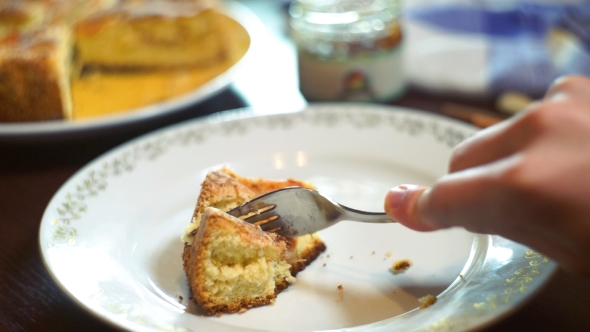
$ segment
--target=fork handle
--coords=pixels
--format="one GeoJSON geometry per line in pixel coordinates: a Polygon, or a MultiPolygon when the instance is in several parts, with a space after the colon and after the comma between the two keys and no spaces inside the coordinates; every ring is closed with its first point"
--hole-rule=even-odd
{"type": "Polygon", "coordinates": [[[379,212],[372,212],[362,211],[354,209],[341,205],[340,206],[343,212],[340,218],[342,220],[346,220],[363,222],[370,223],[396,223],[396,221],[390,217],[385,213],[379,212]]]}

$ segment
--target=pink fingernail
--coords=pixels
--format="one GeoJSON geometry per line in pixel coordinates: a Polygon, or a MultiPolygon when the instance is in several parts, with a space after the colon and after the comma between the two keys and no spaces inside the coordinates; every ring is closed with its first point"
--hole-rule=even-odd
{"type": "Polygon", "coordinates": [[[401,185],[391,189],[388,196],[389,204],[391,208],[396,208],[400,206],[401,206],[403,200],[408,190],[409,189],[407,185],[401,185]]]}

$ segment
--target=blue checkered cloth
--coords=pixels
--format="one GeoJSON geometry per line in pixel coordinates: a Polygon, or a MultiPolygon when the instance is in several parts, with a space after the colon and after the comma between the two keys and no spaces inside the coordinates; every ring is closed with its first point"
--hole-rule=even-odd
{"type": "MultiPolygon", "coordinates": [[[[424,41],[423,34],[413,39],[412,29],[427,29],[430,38],[440,33],[445,35],[448,41],[449,36],[472,41],[478,45],[484,45],[483,56],[485,82],[472,83],[483,87],[474,89],[481,94],[496,95],[508,90],[515,90],[534,96],[541,96],[554,79],[565,74],[580,74],[590,76],[590,1],[566,4],[516,0],[506,4],[501,8],[491,8],[481,3],[460,1],[454,4],[436,5],[409,6],[403,17],[410,30],[408,41],[409,47],[408,61],[437,61],[436,52],[432,52],[432,58],[426,57],[422,51],[418,57],[420,43],[424,41]]],[[[420,72],[421,64],[411,64],[415,70],[409,72],[409,79],[418,85],[427,81],[429,73],[420,72]]],[[[460,76],[461,62],[460,56],[455,64],[444,62],[440,66],[449,66],[449,75],[468,77],[467,72],[460,76]]],[[[429,88],[448,93],[447,80],[441,80],[439,86],[434,82],[428,82],[429,88]]],[[[454,92],[473,92],[468,90],[469,82],[456,82],[455,86],[450,88],[454,92]]]]}

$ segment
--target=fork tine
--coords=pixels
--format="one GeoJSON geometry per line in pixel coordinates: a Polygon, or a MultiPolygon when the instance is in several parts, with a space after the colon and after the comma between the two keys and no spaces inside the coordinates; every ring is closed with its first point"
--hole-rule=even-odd
{"type": "Polygon", "coordinates": [[[265,207],[272,206],[272,208],[267,209],[263,211],[275,209],[277,205],[277,202],[280,201],[281,196],[293,189],[298,189],[301,187],[285,187],[272,192],[267,193],[258,197],[235,208],[227,212],[231,215],[238,218],[242,216],[247,215],[265,208],[265,207]]]}
{"type": "Polygon", "coordinates": [[[253,215],[243,219],[244,221],[261,226],[267,223],[275,220],[279,218],[279,215],[271,211],[268,211],[253,215]]]}
{"type": "Polygon", "coordinates": [[[260,196],[228,212],[232,216],[240,218],[249,223],[256,224],[267,232],[275,232],[283,237],[292,238],[320,231],[341,221],[348,220],[370,223],[388,223],[397,222],[382,212],[371,212],[356,210],[339,204],[315,190],[301,187],[287,187],[260,196]]]}
{"type": "Polygon", "coordinates": [[[270,232],[277,232],[281,230],[281,226],[282,222],[278,216],[276,218],[272,219],[264,220],[260,223],[254,223],[254,224],[259,226],[263,231],[270,232]]]}
{"type": "MultiPolygon", "coordinates": [[[[270,205],[263,200],[259,199],[255,199],[233,209],[227,212],[231,215],[238,218],[258,211],[270,205]]],[[[271,208],[274,209],[276,205],[271,208]]],[[[269,210],[271,209],[266,209],[269,210]]]]}
{"type": "Polygon", "coordinates": [[[285,211],[285,204],[297,199],[297,194],[302,190],[310,190],[302,187],[286,187],[260,196],[244,204],[229,211],[227,213],[235,217],[240,218],[249,223],[257,225],[267,232],[276,232],[282,235],[292,237],[300,232],[293,230],[293,225],[286,225],[282,214],[290,210],[289,208],[285,211]],[[283,226],[288,227],[283,230],[283,226]]]}

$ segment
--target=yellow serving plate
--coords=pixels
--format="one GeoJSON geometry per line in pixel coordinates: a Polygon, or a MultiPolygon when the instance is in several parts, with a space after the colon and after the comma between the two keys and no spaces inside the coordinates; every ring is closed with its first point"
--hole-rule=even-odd
{"type": "Polygon", "coordinates": [[[246,6],[234,1],[224,1],[219,13],[219,19],[222,20],[228,33],[228,52],[226,58],[215,65],[199,68],[154,72],[100,73],[86,73],[80,77],[72,79],[73,111],[73,119],[31,122],[0,123],[0,142],[46,141],[53,138],[67,139],[110,134],[117,130],[125,130],[131,127],[150,127],[173,114],[185,111],[191,106],[207,100],[233,82],[236,75],[244,64],[258,38],[264,34],[264,25],[246,6]]]}

